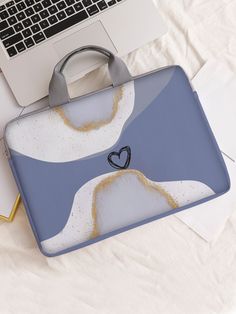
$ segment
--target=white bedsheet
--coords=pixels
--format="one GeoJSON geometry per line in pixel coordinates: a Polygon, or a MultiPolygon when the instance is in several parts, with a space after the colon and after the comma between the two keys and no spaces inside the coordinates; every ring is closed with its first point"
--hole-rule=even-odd
{"type": "MultiPolygon", "coordinates": [[[[38,251],[23,209],[21,207],[12,225],[0,221],[0,314],[34,314],[38,313],[49,314],[70,314],[74,313],[91,314],[101,313],[106,314],[155,314],[195,314],[236,313],[236,213],[231,217],[219,239],[212,245],[208,244],[174,216],[155,222],[76,252],[63,256],[51,259],[43,257],[38,251]]],[[[129,55],[126,60],[133,74],[138,74],[168,64],[179,64],[183,66],[191,78],[197,73],[205,62],[214,56],[218,55],[236,68],[236,44],[236,0],[155,0],[169,27],[169,34],[129,55]]],[[[83,81],[82,88],[98,76],[98,73],[89,74],[83,81]]]]}

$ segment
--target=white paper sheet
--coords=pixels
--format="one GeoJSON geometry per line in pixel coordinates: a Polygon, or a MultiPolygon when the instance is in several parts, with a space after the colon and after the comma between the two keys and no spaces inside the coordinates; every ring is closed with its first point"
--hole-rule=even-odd
{"type": "Polygon", "coordinates": [[[39,108],[46,105],[46,98],[24,109],[18,105],[2,73],[0,73],[0,215],[6,217],[4,218],[9,218],[13,209],[16,200],[19,194],[12,174],[6,157],[5,152],[4,144],[2,139],[5,125],[11,120],[22,114],[39,108]]]}
{"type": "Polygon", "coordinates": [[[4,144],[2,139],[5,125],[9,121],[17,116],[22,112],[23,108],[19,107],[2,73],[0,73],[0,215],[6,218],[9,218],[13,209],[16,200],[18,195],[18,191],[12,174],[5,154],[5,149],[4,144]]]}
{"type": "Polygon", "coordinates": [[[204,67],[200,71],[193,80],[193,84],[197,91],[205,112],[221,149],[224,153],[225,160],[231,179],[231,190],[225,195],[219,198],[209,202],[180,213],[175,215],[207,241],[211,242],[216,240],[224,228],[226,222],[236,208],[236,195],[235,191],[236,187],[236,142],[233,135],[236,134],[236,125],[235,121],[236,117],[235,90],[236,92],[236,73],[232,71],[232,67],[227,64],[225,60],[215,59],[206,63],[204,67]]]}
{"type": "Polygon", "coordinates": [[[14,206],[14,204],[17,198],[18,194],[18,190],[12,174],[5,154],[5,149],[4,145],[3,140],[0,140],[0,215],[6,217],[4,218],[9,218],[14,206]]]}
{"type": "Polygon", "coordinates": [[[23,110],[23,108],[17,105],[17,102],[10,89],[4,77],[3,73],[0,73],[0,140],[3,136],[4,128],[7,122],[19,115],[23,110]]]}
{"type": "Polygon", "coordinates": [[[227,64],[226,60],[216,59],[212,59],[211,61],[207,62],[193,80],[193,84],[197,90],[206,114],[210,123],[212,129],[217,139],[219,145],[222,151],[234,160],[236,160],[236,142],[233,137],[236,133],[236,125],[235,121],[236,117],[236,99],[235,95],[236,91],[236,69],[232,69],[232,65],[227,64]]]}

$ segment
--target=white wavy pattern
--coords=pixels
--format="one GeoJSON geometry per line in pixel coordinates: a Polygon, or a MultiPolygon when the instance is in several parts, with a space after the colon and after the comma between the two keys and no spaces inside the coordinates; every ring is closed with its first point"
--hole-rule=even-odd
{"type": "Polygon", "coordinates": [[[122,86],[113,89],[109,89],[93,97],[81,99],[78,104],[74,103],[66,105],[65,117],[71,120],[71,127],[68,123],[64,122],[60,114],[54,110],[48,110],[25,118],[12,123],[6,131],[6,135],[10,148],[26,156],[43,161],[52,162],[66,162],[76,160],[105,150],[112,146],[119,139],[123,126],[133,111],[135,98],[134,82],[129,82],[122,86]],[[78,115],[78,123],[80,126],[83,122],[88,122],[88,98],[89,100],[89,112],[94,108],[94,113],[90,115],[94,121],[99,121],[103,114],[105,119],[110,115],[113,119],[100,127],[96,127],[88,132],[80,131],[72,127],[76,121],[75,115],[78,115]],[[112,116],[112,108],[114,104],[114,98],[119,94],[116,113],[112,116]],[[99,111],[101,115],[95,113],[99,111]]]}
{"type": "MultiPolygon", "coordinates": [[[[172,207],[160,193],[156,193],[137,183],[134,177],[131,176],[110,189],[106,190],[100,198],[97,210],[97,225],[100,235],[117,229],[159,214],[170,211],[172,207]]],[[[108,173],[86,183],[75,195],[70,216],[63,230],[53,237],[41,243],[43,250],[50,254],[54,254],[71,247],[82,243],[90,239],[94,231],[94,218],[92,209],[93,203],[94,192],[99,183],[110,177],[115,175],[108,173]]],[[[214,194],[213,190],[204,184],[199,182],[193,181],[167,182],[163,183],[153,182],[149,180],[150,186],[154,184],[158,187],[163,189],[175,200],[179,208],[214,194]]]]}

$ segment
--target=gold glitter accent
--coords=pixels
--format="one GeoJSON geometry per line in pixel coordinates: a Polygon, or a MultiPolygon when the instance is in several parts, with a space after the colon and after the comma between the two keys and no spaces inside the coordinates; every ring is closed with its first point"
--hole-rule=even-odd
{"type": "Polygon", "coordinates": [[[150,183],[148,179],[144,176],[144,174],[139,171],[135,170],[121,170],[123,171],[119,171],[115,174],[108,177],[99,183],[96,187],[93,193],[92,210],[93,226],[93,230],[91,234],[91,238],[95,238],[99,236],[99,232],[97,224],[97,215],[96,200],[98,193],[105,189],[109,186],[118,178],[124,175],[128,174],[132,174],[136,175],[139,181],[148,189],[152,191],[154,190],[159,192],[161,195],[165,197],[168,203],[172,209],[178,208],[179,207],[177,203],[169,193],[167,192],[161,187],[154,183],[150,183]]]}
{"type": "Polygon", "coordinates": [[[95,122],[91,122],[87,123],[80,127],[78,127],[74,126],[66,116],[63,110],[63,106],[61,106],[54,108],[54,111],[58,113],[59,115],[63,120],[66,125],[74,129],[75,130],[82,132],[88,132],[92,130],[97,129],[105,125],[109,124],[113,120],[117,113],[119,107],[119,103],[123,96],[123,88],[121,85],[116,91],[113,97],[113,104],[111,116],[109,118],[99,121],[95,122]]]}

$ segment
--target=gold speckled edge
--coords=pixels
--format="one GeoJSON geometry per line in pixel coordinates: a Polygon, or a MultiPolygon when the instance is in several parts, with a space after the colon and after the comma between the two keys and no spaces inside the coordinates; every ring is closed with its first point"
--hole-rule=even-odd
{"type": "Polygon", "coordinates": [[[12,222],[15,216],[17,210],[20,203],[21,197],[20,199],[20,195],[19,193],[14,203],[10,216],[8,218],[4,216],[0,215],[0,219],[7,222],[12,222]]]}
{"type": "Polygon", "coordinates": [[[158,187],[158,183],[150,183],[149,181],[142,172],[136,170],[130,169],[132,170],[126,170],[118,171],[113,175],[111,175],[103,180],[98,184],[94,190],[93,195],[92,208],[93,230],[91,234],[91,239],[98,237],[100,235],[98,230],[97,221],[97,215],[96,200],[97,194],[108,186],[116,179],[126,174],[135,174],[137,177],[139,181],[140,181],[149,189],[158,191],[161,195],[165,197],[169,205],[174,209],[179,207],[178,203],[177,203],[171,195],[163,188],[159,186],[158,187]]]}
{"type": "Polygon", "coordinates": [[[62,119],[66,125],[73,129],[77,131],[84,132],[88,132],[101,127],[108,124],[113,120],[116,115],[118,111],[119,103],[123,96],[123,86],[120,86],[117,90],[113,96],[113,104],[111,116],[107,119],[102,120],[97,122],[92,122],[82,125],[84,126],[79,127],[75,127],[69,120],[65,115],[61,106],[53,109],[56,113],[57,112],[62,119]]]}

